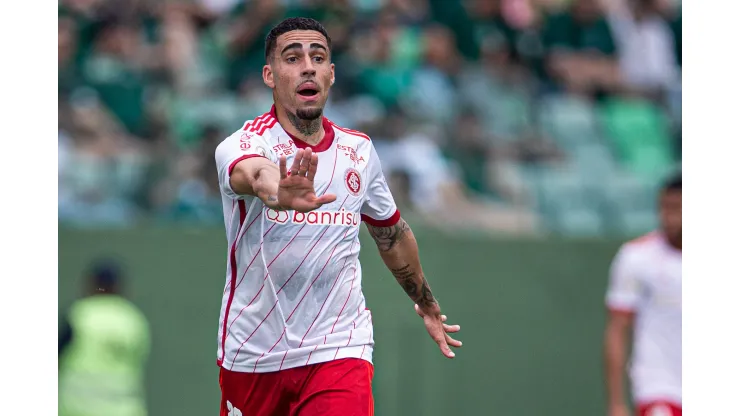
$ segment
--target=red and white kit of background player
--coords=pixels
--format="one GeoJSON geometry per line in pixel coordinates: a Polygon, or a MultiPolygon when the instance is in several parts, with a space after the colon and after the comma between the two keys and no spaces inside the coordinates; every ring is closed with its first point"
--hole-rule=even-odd
{"type": "Polygon", "coordinates": [[[666,183],[660,195],[660,207],[661,229],[623,245],[613,262],[606,302],[610,313],[605,336],[606,375],[609,416],[626,416],[630,414],[624,400],[623,385],[629,339],[633,340],[630,374],[633,400],[637,406],[638,416],[680,416],[682,412],[682,205],[681,178],[677,177],[666,183]]]}
{"type": "Polygon", "coordinates": [[[229,250],[226,282],[220,316],[218,358],[222,394],[221,416],[241,416],[368,416],[374,414],[371,388],[373,340],[372,319],[361,290],[362,274],[358,256],[360,224],[364,222],[375,241],[381,257],[413,302],[429,333],[446,357],[455,357],[449,347],[462,345],[447,334],[460,328],[447,324],[423,274],[414,236],[397,209],[383,175],[378,157],[368,136],[337,126],[321,116],[334,76],[334,65],[330,62],[331,42],[323,27],[312,19],[294,18],[281,22],[267,35],[263,81],[272,89],[275,104],[271,111],[251,121],[220,144],[216,153],[229,250]]]}

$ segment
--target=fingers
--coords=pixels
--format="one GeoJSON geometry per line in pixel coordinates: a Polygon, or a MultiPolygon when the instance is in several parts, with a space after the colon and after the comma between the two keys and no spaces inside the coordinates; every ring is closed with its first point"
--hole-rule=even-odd
{"type": "Polygon", "coordinates": [[[282,180],[287,178],[287,166],[286,157],[284,156],[280,156],[279,161],[280,178],[282,180]]]}
{"type": "Polygon", "coordinates": [[[330,203],[335,201],[336,199],[336,195],[332,194],[324,194],[316,199],[317,204],[322,205],[330,203]]]}
{"type": "Polygon", "coordinates": [[[455,353],[450,349],[445,339],[443,339],[437,342],[443,355],[448,358],[450,358],[450,359],[455,357],[455,353]]]}
{"type": "Polygon", "coordinates": [[[301,162],[300,162],[298,174],[301,177],[305,177],[309,168],[310,163],[312,158],[312,152],[311,148],[306,148],[303,153],[301,162]]]}
{"type": "MultiPolygon", "coordinates": [[[[452,333],[460,331],[460,325],[449,325],[442,323],[447,320],[447,315],[439,315],[439,324],[433,325],[431,330],[426,318],[425,321],[429,333],[438,345],[443,355],[450,359],[455,357],[455,353],[451,351],[450,346],[457,347],[462,347],[462,342],[454,339],[446,333],[452,333]],[[439,329],[433,327],[439,325],[442,327],[442,331],[437,330],[439,329]]],[[[416,303],[414,307],[417,314],[423,318],[426,317],[416,303]]]]}
{"type": "Polygon", "coordinates": [[[462,342],[458,340],[454,339],[447,334],[445,334],[445,340],[447,345],[452,346],[457,348],[462,347],[462,342]]]}
{"type": "Polygon", "coordinates": [[[304,149],[299,149],[297,152],[290,170],[292,176],[297,176],[299,173],[300,168],[303,158],[304,152],[305,154],[304,149]]]}
{"type": "Polygon", "coordinates": [[[446,333],[452,333],[459,332],[460,330],[460,326],[458,325],[451,325],[443,324],[443,327],[446,333]]]}
{"type": "Polygon", "coordinates": [[[311,181],[313,182],[317,171],[318,165],[318,154],[313,153],[311,156],[309,164],[307,178],[311,181]]]}

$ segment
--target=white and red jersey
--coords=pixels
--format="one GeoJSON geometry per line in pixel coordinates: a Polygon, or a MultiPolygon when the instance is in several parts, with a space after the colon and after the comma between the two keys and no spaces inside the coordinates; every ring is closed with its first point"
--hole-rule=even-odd
{"type": "Polygon", "coordinates": [[[607,307],[614,312],[634,313],[635,320],[632,356],[630,370],[633,397],[638,404],[660,400],[666,400],[680,405],[682,395],[682,252],[670,246],[661,232],[654,232],[623,245],[613,261],[608,292],[606,298],[607,307]]]}
{"type": "Polygon", "coordinates": [[[278,122],[274,107],[271,111],[247,123],[218,146],[216,156],[229,249],[218,336],[218,364],[228,370],[246,372],[268,372],[349,357],[359,358],[372,362],[373,342],[372,320],[361,289],[362,275],[359,261],[361,221],[380,226],[391,226],[399,220],[400,215],[383,175],[378,157],[369,138],[362,133],[337,126],[323,118],[324,138],[312,148],[320,158],[314,186],[318,195],[329,193],[337,195],[336,201],[307,214],[290,211],[277,212],[267,208],[257,197],[237,195],[230,187],[229,174],[238,161],[252,157],[264,157],[275,163],[284,155],[290,167],[298,149],[309,145],[287,133],[278,122]]]}

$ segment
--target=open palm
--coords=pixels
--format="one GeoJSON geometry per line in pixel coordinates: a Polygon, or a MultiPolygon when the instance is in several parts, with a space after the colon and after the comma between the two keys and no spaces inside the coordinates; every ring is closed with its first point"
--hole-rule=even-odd
{"type": "Polygon", "coordinates": [[[277,195],[279,206],[286,210],[294,210],[300,212],[308,212],[316,209],[325,204],[330,203],[336,200],[336,196],[332,194],[326,194],[319,197],[316,194],[314,186],[314,178],[316,174],[318,166],[318,155],[312,152],[311,148],[307,148],[298,150],[291,167],[290,174],[288,174],[286,156],[281,156],[279,162],[280,178],[277,195]]]}

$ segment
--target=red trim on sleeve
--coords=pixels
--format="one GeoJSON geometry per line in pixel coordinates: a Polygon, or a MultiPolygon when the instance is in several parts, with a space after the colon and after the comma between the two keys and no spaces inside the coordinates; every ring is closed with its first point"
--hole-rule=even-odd
{"type": "Polygon", "coordinates": [[[378,220],[366,215],[362,214],[361,217],[362,221],[366,222],[366,223],[376,227],[389,227],[394,225],[400,220],[401,216],[400,211],[397,209],[393,215],[387,219],[383,220],[378,220]]]}
{"type": "Polygon", "coordinates": [[[228,175],[230,176],[234,168],[240,161],[255,157],[260,157],[265,158],[264,156],[255,154],[251,154],[247,155],[244,155],[238,158],[231,163],[228,170],[228,175]]]}
{"type": "Polygon", "coordinates": [[[624,307],[615,307],[607,306],[607,310],[608,310],[610,314],[619,315],[631,316],[635,315],[635,310],[624,307]]]}

